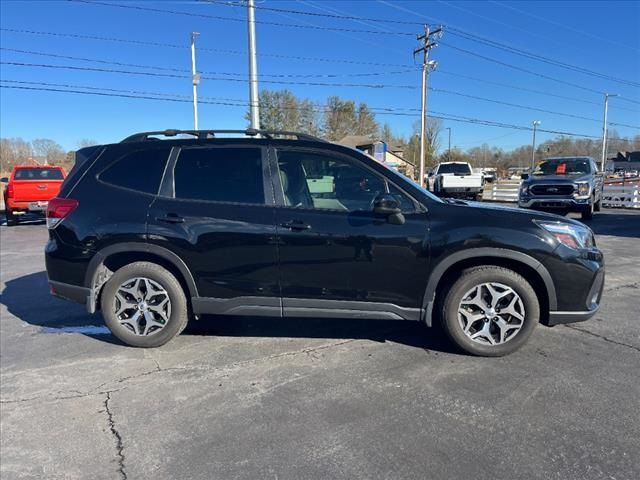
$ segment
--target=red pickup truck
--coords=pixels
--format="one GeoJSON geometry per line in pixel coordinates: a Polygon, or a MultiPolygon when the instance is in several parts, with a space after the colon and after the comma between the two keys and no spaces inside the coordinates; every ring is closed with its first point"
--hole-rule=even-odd
{"type": "Polygon", "coordinates": [[[3,192],[7,222],[7,225],[15,225],[21,215],[28,213],[45,214],[49,200],[57,196],[66,175],[64,170],[57,166],[49,166],[15,165],[9,178],[5,177],[0,180],[7,185],[3,192]]]}

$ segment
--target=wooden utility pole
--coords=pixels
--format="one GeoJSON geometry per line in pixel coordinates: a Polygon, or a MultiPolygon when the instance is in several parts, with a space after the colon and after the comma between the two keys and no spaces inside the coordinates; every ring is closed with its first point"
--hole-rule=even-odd
{"type": "Polygon", "coordinates": [[[427,106],[428,76],[429,72],[435,70],[437,62],[433,61],[429,61],[429,50],[438,44],[431,41],[435,38],[440,38],[442,34],[442,26],[432,31],[429,25],[425,25],[423,34],[416,37],[422,44],[419,48],[414,50],[414,56],[420,53],[423,53],[422,72],[422,85],[421,108],[421,125],[420,148],[420,153],[419,182],[421,186],[425,186],[424,178],[425,172],[426,139],[427,121],[427,106]]]}

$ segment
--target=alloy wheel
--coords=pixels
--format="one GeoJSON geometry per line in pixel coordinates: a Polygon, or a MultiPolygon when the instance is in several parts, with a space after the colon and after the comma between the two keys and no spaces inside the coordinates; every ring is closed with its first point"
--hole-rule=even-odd
{"type": "Polygon", "coordinates": [[[156,281],[143,277],[136,277],[123,282],[116,292],[114,302],[114,309],[117,321],[137,336],[150,336],[158,333],[168,324],[171,314],[171,303],[167,290],[156,281]]]}
{"type": "Polygon", "coordinates": [[[514,289],[504,284],[493,282],[487,282],[475,286],[464,294],[458,308],[458,321],[465,335],[474,342],[492,346],[504,344],[514,338],[524,326],[525,312],[523,301],[514,289]]]}

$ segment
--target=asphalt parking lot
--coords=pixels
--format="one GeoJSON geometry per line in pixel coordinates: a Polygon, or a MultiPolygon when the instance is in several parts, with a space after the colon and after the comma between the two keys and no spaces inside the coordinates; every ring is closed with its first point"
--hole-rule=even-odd
{"type": "Polygon", "coordinates": [[[640,479],[640,211],[604,210],[590,223],[606,256],[607,278],[602,307],[596,318],[582,324],[537,329],[528,345],[513,355],[498,359],[468,357],[453,351],[441,334],[410,322],[205,318],[190,327],[187,332],[160,349],[146,350],[123,347],[105,331],[99,315],[89,316],[82,307],[50,297],[42,258],[47,229],[40,221],[9,228],[0,226],[2,298],[0,308],[1,451],[0,476],[5,480],[21,478],[74,479],[200,479],[415,478],[640,479]]]}

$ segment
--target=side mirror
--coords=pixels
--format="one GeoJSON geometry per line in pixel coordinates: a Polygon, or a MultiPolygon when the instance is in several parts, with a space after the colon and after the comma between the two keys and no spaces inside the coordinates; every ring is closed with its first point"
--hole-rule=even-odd
{"type": "Polygon", "coordinates": [[[0,177],[0,182],[3,183],[8,183],[9,181],[8,177],[2,177],[1,179],[0,177]]]}
{"type": "Polygon", "coordinates": [[[374,200],[373,205],[373,210],[375,214],[386,216],[389,223],[394,224],[405,224],[405,219],[401,211],[400,202],[391,194],[386,193],[378,195],[374,200]]]}
{"type": "Polygon", "coordinates": [[[521,175],[521,179],[524,180],[525,180],[529,178],[529,174],[527,173],[522,173],[521,175]]]}

